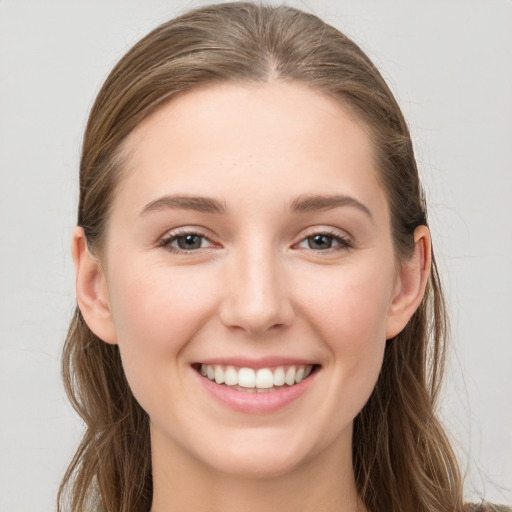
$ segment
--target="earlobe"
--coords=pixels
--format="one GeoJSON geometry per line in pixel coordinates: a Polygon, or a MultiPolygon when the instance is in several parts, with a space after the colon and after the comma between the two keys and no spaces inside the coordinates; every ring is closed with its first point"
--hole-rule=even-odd
{"type": "Polygon", "coordinates": [[[94,334],[104,341],[111,344],[117,344],[117,337],[111,311],[105,275],[99,259],[89,250],[83,229],[77,225],[73,233],[72,242],[72,252],[75,268],[77,302],[83,317],[88,326],[94,334]]]}
{"type": "Polygon", "coordinates": [[[402,264],[398,277],[397,286],[388,314],[386,329],[386,338],[391,339],[402,331],[405,326],[421,303],[424,296],[426,287],[430,273],[431,263],[431,242],[429,228],[423,225],[416,228],[414,235],[414,252],[411,258],[402,264]]]}

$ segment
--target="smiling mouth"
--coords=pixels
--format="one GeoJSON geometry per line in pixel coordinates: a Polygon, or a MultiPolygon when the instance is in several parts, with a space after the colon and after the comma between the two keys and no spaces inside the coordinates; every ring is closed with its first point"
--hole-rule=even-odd
{"type": "Polygon", "coordinates": [[[314,373],[320,365],[284,365],[271,368],[263,368],[255,369],[247,367],[238,367],[230,365],[213,365],[197,363],[192,367],[202,375],[202,376],[219,385],[225,386],[235,390],[246,392],[271,392],[292,387],[308,378],[313,373],[314,373]]]}

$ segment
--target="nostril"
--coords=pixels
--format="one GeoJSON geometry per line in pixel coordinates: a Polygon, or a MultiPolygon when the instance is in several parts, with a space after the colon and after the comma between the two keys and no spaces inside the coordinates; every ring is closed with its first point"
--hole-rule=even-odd
{"type": "Polygon", "coordinates": [[[288,295],[290,288],[285,281],[285,272],[277,268],[274,255],[268,254],[255,255],[253,246],[250,253],[245,254],[245,260],[240,257],[239,264],[234,266],[233,273],[227,276],[228,281],[223,299],[219,307],[219,317],[224,325],[231,328],[239,328],[251,335],[255,335],[270,331],[281,329],[291,323],[294,316],[294,312],[288,295]]]}
{"type": "Polygon", "coordinates": [[[235,304],[225,304],[220,313],[220,318],[224,325],[230,328],[238,328],[253,336],[272,331],[281,330],[291,324],[294,314],[290,305],[284,300],[281,302],[270,301],[265,304],[249,304],[242,299],[238,299],[235,304]]]}

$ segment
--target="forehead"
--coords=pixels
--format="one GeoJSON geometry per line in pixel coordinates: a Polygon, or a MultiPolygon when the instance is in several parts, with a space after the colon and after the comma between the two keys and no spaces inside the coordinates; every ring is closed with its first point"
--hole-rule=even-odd
{"type": "Polygon", "coordinates": [[[333,192],[332,188],[338,185],[343,189],[336,192],[362,196],[380,193],[374,161],[372,144],[364,124],[339,102],[302,84],[285,82],[275,82],[268,84],[220,84],[192,90],[178,95],[143,121],[127,139],[125,146],[128,157],[124,175],[119,187],[121,193],[128,188],[149,202],[156,193],[190,193],[204,195],[221,194],[228,200],[263,194],[268,198],[284,193],[299,195],[306,192],[324,194],[333,192]]]}

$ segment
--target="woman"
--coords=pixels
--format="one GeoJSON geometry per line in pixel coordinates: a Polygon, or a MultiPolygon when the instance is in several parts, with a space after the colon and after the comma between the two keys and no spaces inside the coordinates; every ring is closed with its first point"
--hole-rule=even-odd
{"type": "Polygon", "coordinates": [[[61,486],[60,503],[69,492],[71,510],[145,511],[200,510],[446,511],[463,510],[461,480],[453,452],[434,413],[444,360],[445,313],[411,141],[400,109],[376,68],[353,42],[315,17],[287,7],[271,8],[239,3],[201,8],[162,25],[133,47],[109,75],[90,114],[83,145],[78,223],[73,240],[78,305],[64,349],[64,377],[72,402],[88,428],[61,486]]]}

